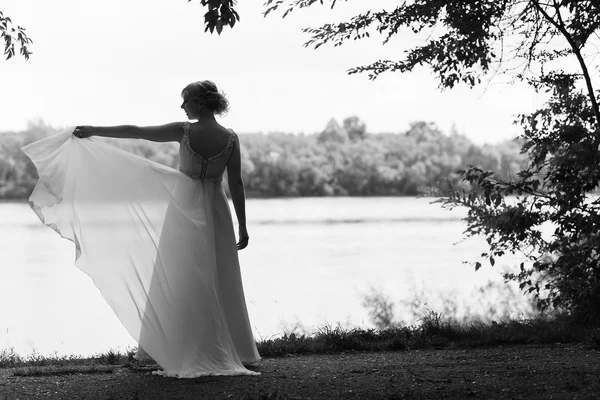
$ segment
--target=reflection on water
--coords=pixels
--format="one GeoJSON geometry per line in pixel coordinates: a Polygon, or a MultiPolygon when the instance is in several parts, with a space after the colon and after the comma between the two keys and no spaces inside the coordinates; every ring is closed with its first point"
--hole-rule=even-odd
{"type": "MultiPolygon", "coordinates": [[[[461,210],[449,212],[425,199],[401,198],[311,198],[280,200],[250,200],[247,205],[250,245],[240,255],[248,309],[256,338],[264,338],[281,333],[284,328],[300,324],[309,330],[327,323],[371,327],[367,312],[362,305],[362,295],[375,287],[387,293],[394,301],[409,300],[416,284],[430,299],[455,290],[468,302],[473,289],[482,286],[490,279],[498,281],[500,268],[485,268],[476,273],[462,260],[472,260],[485,249],[483,240],[461,241],[464,225],[461,210]]],[[[0,285],[0,347],[13,347],[21,354],[50,352],[88,354],[114,348],[124,349],[135,344],[121,325],[89,278],[74,266],[74,245],[42,225],[26,203],[0,203],[1,280],[0,285]]],[[[118,232],[118,221],[104,221],[112,226],[118,232]]]]}

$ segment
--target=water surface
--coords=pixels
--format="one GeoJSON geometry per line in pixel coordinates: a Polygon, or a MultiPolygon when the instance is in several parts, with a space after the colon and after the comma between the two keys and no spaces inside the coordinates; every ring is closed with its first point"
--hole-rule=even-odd
{"type": "MultiPolygon", "coordinates": [[[[368,327],[373,327],[362,301],[364,294],[374,287],[389,295],[394,302],[410,301],[415,291],[441,301],[451,293],[458,301],[476,303],[472,296],[473,290],[491,280],[500,281],[498,263],[495,269],[485,268],[476,273],[461,261],[473,259],[486,248],[482,239],[461,241],[464,224],[461,219],[464,213],[461,209],[450,212],[430,203],[432,199],[387,198],[318,198],[249,200],[247,206],[250,246],[239,253],[251,322],[256,338],[266,338],[298,325],[309,331],[326,323],[368,327]]],[[[123,350],[136,344],[118,321],[90,279],[73,265],[75,254],[74,245],[43,225],[26,203],[0,203],[0,273],[0,347],[14,347],[20,354],[41,353],[91,354],[113,348],[123,350]]],[[[402,309],[397,309],[399,316],[410,318],[402,309]]],[[[444,306],[433,302],[432,308],[444,306]]]]}

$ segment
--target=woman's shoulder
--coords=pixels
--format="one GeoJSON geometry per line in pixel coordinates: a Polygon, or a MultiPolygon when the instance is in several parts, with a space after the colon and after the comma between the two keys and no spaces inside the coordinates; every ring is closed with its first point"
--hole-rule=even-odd
{"type": "Polygon", "coordinates": [[[238,136],[234,129],[230,128],[227,128],[227,129],[229,133],[233,138],[233,139],[238,140],[238,136]]]}

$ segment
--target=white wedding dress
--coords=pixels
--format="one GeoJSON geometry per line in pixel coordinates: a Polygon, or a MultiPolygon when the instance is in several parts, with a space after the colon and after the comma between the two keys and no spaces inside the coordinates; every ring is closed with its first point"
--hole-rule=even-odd
{"type": "Polygon", "coordinates": [[[76,138],[68,131],[25,146],[23,150],[32,160],[39,172],[39,179],[30,198],[30,204],[42,222],[76,245],[76,266],[89,275],[117,316],[142,349],[163,368],[162,375],[184,378],[212,375],[258,374],[243,367],[256,364],[260,359],[251,330],[244,296],[231,213],[221,182],[229,157],[236,142],[232,131],[226,148],[215,156],[205,160],[190,147],[189,123],[183,123],[183,140],[180,145],[180,172],[95,140],[76,138]]]}

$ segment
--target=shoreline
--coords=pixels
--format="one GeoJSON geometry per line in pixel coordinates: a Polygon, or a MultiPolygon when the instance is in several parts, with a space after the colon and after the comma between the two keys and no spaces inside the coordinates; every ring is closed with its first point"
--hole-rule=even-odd
{"type": "Polygon", "coordinates": [[[94,358],[58,357],[51,359],[40,357],[23,360],[0,353],[0,398],[55,399],[83,398],[156,399],[170,398],[193,399],[197,398],[258,400],[343,398],[362,399],[449,399],[471,397],[490,399],[539,398],[559,397],[593,399],[600,391],[600,329],[599,325],[585,326],[566,316],[465,324],[442,320],[433,312],[417,326],[397,327],[382,330],[344,329],[327,327],[310,336],[291,334],[257,343],[263,361],[254,370],[261,376],[208,376],[191,379],[166,378],[151,374],[160,366],[138,363],[133,357],[133,349],[126,354],[110,351],[94,358]]]}
{"type": "MultiPolygon", "coordinates": [[[[478,321],[464,323],[445,319],[438,313],[431,311],[422,318],[421,324],[406,326],[395,325],[384,329],[323,325],[311,334],[291,333],[286,332],[256,341],[257,348],[262,358],[272,358],[302,355],[333,354],[349,351],[359,352],[442,349],[453,348],[481,348],[497,346],[531,344],[539,345],[566,344],[584,345],[593,350],[600,351],[600,322],[584,325],[568,316],[548,316],[540,315],[529,318],[515,319],[507,319],[486,323],[478,321]]],[[[135,346],[127,346],[124,352],[114,349],[89,355],[53,353],[49,354],[33,353],[27,356],[20,355],[10,347],[0,349],[0,369],[54,365],[129,364],[134,363],[135,346]]]]}

